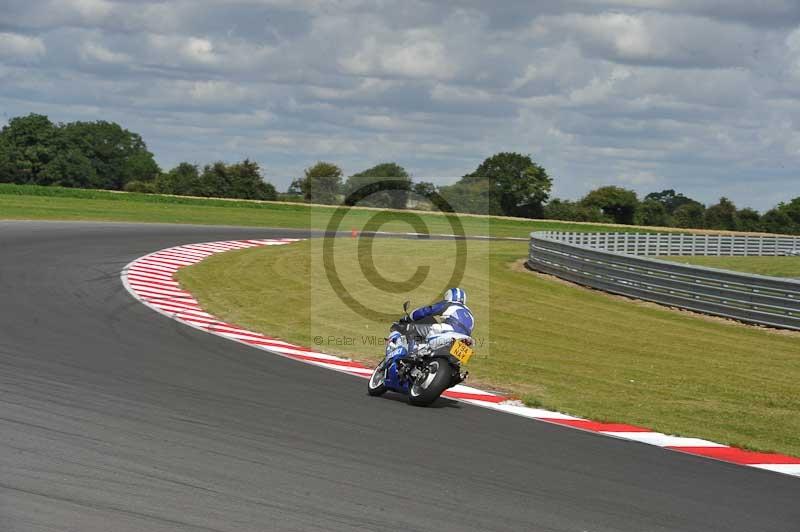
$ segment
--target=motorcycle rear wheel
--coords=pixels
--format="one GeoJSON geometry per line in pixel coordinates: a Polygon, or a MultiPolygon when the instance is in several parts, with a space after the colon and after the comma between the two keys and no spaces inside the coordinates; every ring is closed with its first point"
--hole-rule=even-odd
{"type": "Polygon", "coordinates": [[[432,403],[440,396],[443,391],[449,387],[452,377],[452,371],[449,364],[443,360],[435,359],[428,363],[424,374],[412,384],[409,390],[409,402],[414,405],[419,406],[426,406],[432,403]]]}

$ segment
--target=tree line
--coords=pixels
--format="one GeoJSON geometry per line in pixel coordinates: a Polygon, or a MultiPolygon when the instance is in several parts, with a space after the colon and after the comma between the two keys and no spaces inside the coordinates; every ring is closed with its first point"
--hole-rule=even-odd
{"type": "Polygon", "coordinates": [[[43,115],[32,114],[11,119],[0,132],[0,182],[131,191],[136,192],[265,200],[279,199],[312,203],[361,205],[377,207],[431,209],[455,212],[577,221],[685,228],[699,228],[800,234],[800,197],[778,205],[763,214],[749,208],[738,208],[725,196],[710,207],[671,189],[647,194],[641,200],[634,191],[615,186],[596,188],[577,201],[551,198],[552,180],[545,170],[527,155],[509,152],[496,153],[452,185],[440,186],[424,181],[415,181],[403,167],[394,162],[382,163],[345,178],[341,169],[334,163],[321,161],[307,168],[301,176],[293,180],[287,192],[279,195],[273,185],[266,181],[258,164],[247,159],[231,164],[216,162],[202,166],[184,162],[165,172],[159,168],[141,136],[111,122],[102,121],[55,124],[43,115]]]}
{"type": "Polygon", "coordinates": [[[304,175],[294,180],[288,190],[289,195],[311,203],[364,205],[377,207],[434,209],[455,212],[541,218],[544,212],[544,205],[549,197],[552,181],[543,168],[532,161],[530,156],[514,153],[502,152],[489,157],[471,173],[464,176],[456,183],[446,186],[438,186],[426,181],[414,182],[408,172],[395,162],[382,163],[344,179],[342,170],[331,162],[319,162],[305,170],[304,175]]]}
{"type": "Polygon", "coordinates": [[[218,162],[201,167],[188,163],[181,163],[167,172],[162,172],[141,136],[112,122],[102,121],[53,124],[45,115],[31,114],[26,116],[12,118],[0,133],[0,182],[142,192],[215,197],[273,200],[278,197],[274,186],[264,180],[258,164],[249,160],[233,164],[218,162]]]}
{"type": "Polygon", "coordinates": [[[339,167],[329,162],[320,162],[305,171],[304,176],[293,181],[287,194],[307,202],[332,204],[349,203],[380,207],[436,209],[457,212],[588,222],[683,228],[800,234],[800,197],[778,205],[762,214],[751,208],[738,208],[726,196],[710,206],[670,189],[650,193],[640,199],[635,191],[616,186],[603,186],[591,191],[578,201],[550,198],[552,181],[545,170],[526,155],[503,152],[487,158],[471,173],[466,175],[453,185],[438,187],[428,182],[413,182],[407,171],[395,163],[385,163],[356,174],[345,180],[339,167]],[[373,193],[365,199],[350,197],[363,189],[373,193]],[[386,180],[391,180],[388,191],[380,190],[386,180]]]}
{"type": "Polygon", "coordinates": [[[553,199],[544,207],[544,216],[551,219],[593,222],[608,222],[649,226],[759,232],[800,234],[800,197],[781,203],[762,214],[751,208],[738,208],[729,198],[721,197],[717,203],[707,206],[672,189],[649,193],[640,200],[634,191],[614,186],[604,186],[590,192],[578,201],[553,199]]]}

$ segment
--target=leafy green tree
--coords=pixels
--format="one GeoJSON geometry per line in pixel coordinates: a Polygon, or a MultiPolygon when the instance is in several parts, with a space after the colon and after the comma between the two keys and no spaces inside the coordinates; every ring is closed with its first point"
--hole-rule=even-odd
{"type": "Polygon", "coordinates": [[[153,154],[145,148],[136,151],[126,158],[124,164],[124,173],[123,180],[128,181],[137,179],[149,182],[153,182],[161,173],[161,169],[155,161],[153,154]]]}
{"type": "Polygon", "coordinates": [[[88,188],[96,180],[95,171],[90,160],[75,147],[66,147],[60,151],[47,163],[39,174],[36,184],[43,185],[53,185],[77,188],[88,188]]]}
{"type": "Polygon", "coordinates": [[[17,167],[11,146],[10,147],[0,132],[0,182],[14,182],[17,174],[17,167]]]}
{"type": "Polygon", "coordinates": [[[404,168],[395,163],[382,163],[349,177],[344,185],[345,201],[347,205],[357,205],[400,209],[405,208],[408,194],[412,187],[411,177],[404,168]]]}
{"type": "Polygon", "coordinates": [[[500,152],[484,160],[475,171],[464,176],[458,183],[468,185],[488,180],[491,199],[488,206],[491,210],[490,214],[530,217],[540,217],[543,213],[543,205],[547,200],[553,183],[544,168],[533,162],[530,156],[511,152],[500,152]]]}
{"type": "Polygon", "coordinates": [[[140,136],[123,129],[117,124],[102,121],[96,122],[76,122],[63,125],[55,125],[44,115],[31,114],[26,116],[13,118],[0,134],[0,179],[13,182],[48,185],[58,184],[63,186],[120,189],[130,180],[152,181],[158,174],[159,169],[140,136]]]}
{"type": "Polygon", "coordinates": [[[665,227],[671,225],[671,218],[669,214],[668,209],[665,204],[660,201],[652,199],[645,199],[639,206],[636,213],[636,217],[637,223],[641,225],[665,227]]]}
{"type": "Polygon", "coordinates": [[[744,208],[739,210],[736,214],[738,230],[744,231],[755,232],[763,231],[764,230],[760,214],[752,208],[744,208]]]}
{"type": "Polygon", "coordinates": [[[563,200],[559,198],[552,198],[544,207],[544,218],[554,220],[565,220],[576,221],[576,203],[569,200],[563,200]]]}
{"type": "Polygon", "coordinates": [[[243,161],[229,166],[229,172],[231,183],[231,197],[246,199],[267,200],[275,200],[277,197],[277,193],[273,185],[264,181],[259,165],[255,162],[248,159],[243,161]]]}
{"type": "Polygon", "coordinates": [[[557,198],[553,198],[544,206],[544,217],[548,219],[588,222],[612,222],[611,218],[604,215],[600,210],[589,208],[577,202],[557,198]]]}
{"type": "Polygon", "coordinates": [[[781,202],[774,208],[766,212],[762,218],[762,225],[765,231],[773,233],[795,234],[800,233],[800,196],[788,202],[781,202]]]}
{"type": "Polygon", "coordinates": [[[704,215],[704,226],[709,229],[726,230],[737,230],[739,225],[736,206],[727,197],[721,197],[718,203],[707,208],[704,215]]]}
{"type": "Polygon", "coordinates": [[[692,200],[691,202],[683,204],[676,209],[672,217],[672,225],[681,228],[702,228],[704,225],[704,221],[705,207],[700,203],[692,200]]]}
{"type": "Polygon", "coordinates": [[[264,181],[257,163],[246,159],[240,163],[228,165],[220,161],[205,166],[198,182],[198,195],[208,197],[216,197],[263,200],[273,200],[277,199],[277,193],[273,185],[264,181]]]}
{"type": "Polygon", "coordinates": [[[427,198],[429,198],[438,192],[437,188],[434,184],[429,182],[422,181],[413,184],[412,189],[413,192],[418,195],[427,198]]]}
{"type": "Polygon", "coordinates": [[[452,210],[456,212],[478,214],[493,214],[500,212],[500,208],[498,198],[490,180],[478,180],[477,181],[466,183],[462,181],[449,186],[441,187],[439,192],[446,204],[452,207],[452,210]]]}
{"type": "Polygon", "coordinates": [[[778,208],[784,213],[792,220],[794,224],[800,226],[800,197],[796,197],[787,203],[781,203],[778,208]]]}
{"type": "Polygon", "coordinates": [[[647,194],[644,199],[643,202],[650,200],[659,202],[663,205],[668,215],[671,215],[681,206],[694,201],[680,193],[676,193],[674,189],[666,189],[659,192],[655,192],[647,194]]]}
{"type": "Polygon", "coordinates": [[[26,116],[12,118],[6,126],[0,132],[0,142],[3,146],[2,164],[0,168],[3,172],[2,181],[18,183],[38,184],[41,173],[49,162],[53,159],[58,151],[59,130],[46,116],[32,113],[26,116]]]}
{"type": "Polygon", "coordinates": [[[302,188],[303,182],[303,178],[295,178],[291,183],[286,193],[293,196],[303,196],[302,188]]]}
{"type": "Polygon", "coordinates": [[[417,200],[425,202],[431,206],[443,212],[453,212],[454,208],[445,200],[437,186],[429,182],[421,181],[413,184],[412,189],[413,193],[417,196],[417,200]]]}
{"type": "Polygon", "coordinates": [[[632,224],[634,220],[639,203],[636,193],[634,191],[615,186],[604,186],[590,192],[581,200],[581,204],[586,207],[598,209],[605,215],[610,217],[615,223],[624,224],[632,224]]]}
{"type": "Polygon", "coordinates": [[[97,121],[95,122],[74,122],[62,126],[64,141],[70,146],[81,151],[91,162],[94,169],[93,188],[121,190],[127,182],[134,180],[145,181],[153,181],[160,171],[152,155],[139,135],[131,132],[112,122],[97,121]]]}
{"type": "Polygon", "coordinates": [[[780,205],[766,212],[762,218],[762,225],[765,231],[772,233],[785,234],[796,234],[800,233],[800,224],[795,223],[791,216],[782,208],[785,204],[780,205]]]}
{"type": "Polygon", "coordinates": [[[297,185],[303,195],[305,200],[313,203],[332,204],[339,203],[338,198],[342,185],[342,171],[336,164],[321,161],[303,171],[305,176],[298,181],[297,185]]]}
{"type": "Polygon", "coordinates": [[[197,166],[186,162],[181,162],[167,173],[159,175],[155,181],[155,190],[159,193],[176,195],[201,196],[200,175],[199,170],[197,166]]]}
{"type": "Polygon", "coordinates": [[[205,165],[198,181],[197,195],[205,197],[231,197],[227,165],[223,161],[218,161],[211,164],[205,165]]]}

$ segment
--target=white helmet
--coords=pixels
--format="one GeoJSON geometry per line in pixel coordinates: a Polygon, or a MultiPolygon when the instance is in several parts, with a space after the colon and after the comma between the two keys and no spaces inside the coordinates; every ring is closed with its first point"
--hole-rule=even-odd
{"type": "Polygon", "coordinates": [[[450,302],[455,303],[466,304],[467,297],[465,291],[460,288],[450,288],[445,292],[444,296],[444,300],[450,302]]]}

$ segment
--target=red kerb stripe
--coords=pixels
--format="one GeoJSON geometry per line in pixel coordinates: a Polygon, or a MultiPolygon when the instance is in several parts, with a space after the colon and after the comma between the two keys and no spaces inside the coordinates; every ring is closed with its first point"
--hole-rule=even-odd
{"type": "Polygon", "coordinates": [[[293,354],[287,354],[286,356],[293,358],[315,362],[334,365],[348,367],[363,369],[369,369],[361,364],[356,362],[343,360],[332,360],[310,356],[301,355],[293,354]]]}
{"type": "Polygon", "coordinates": [[[800,458],[796,458],[778,454],[757,452],[744,450],[731,447],[687,447],[673,446],[668,448],[686,453],[708,457],[743,465],[756,464],[800,464],[800,458]]]}
{"type": "Polygon", "coordinates": [[[604,423],[588,420],[576,419],[578,420],[568,419],[562,419],[546,418],[545,420],[549,422],[573,427],[596,432],[652,432],[652,430],[645,428],[631,425],[614,423],[604,423]]]}
{"type": "Polygon", "coordinates": [[[160,280],[156,280],[143,276],[136,274],[130,274],[128,277],[129,284],[150,285],[154,285],[154,287],[174,288],[179,287],[179,283],[172,281],[160,280]]]}
{"type": "MultiPolygon", "coordinates": [[[[255,339],[246,338],[242,341],[256,345],[279,348],[290,349],[303,352],[314,353],[312,349],[306,347],[293,345],[280,340],[270,340],[266,338],[253,338],[255,339]]],[[[247,334],[245,333],[236,333],[239,334],[247,334]]]]}
{"type": "Polygon", "coordinates": [[[442,395],[446,397],[457,399],[464,399],[495,403],[499,403],[507,400],[507,397],[493,395],[462,392],[447,390],[442,395]]]}

